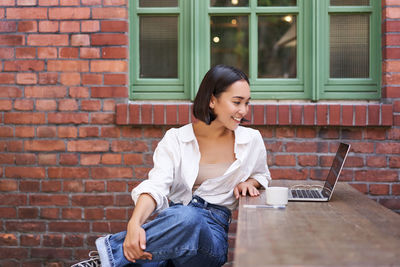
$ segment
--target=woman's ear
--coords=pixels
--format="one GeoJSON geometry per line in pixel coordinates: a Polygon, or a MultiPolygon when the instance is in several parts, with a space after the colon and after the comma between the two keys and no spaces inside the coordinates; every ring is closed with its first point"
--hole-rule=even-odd
{"type": "Polygon", "coordinates": [[[214,109],[215,105],[216,99],[214,95],[212,95],[210,100],[209,107],[212,109],[214,109]]]}

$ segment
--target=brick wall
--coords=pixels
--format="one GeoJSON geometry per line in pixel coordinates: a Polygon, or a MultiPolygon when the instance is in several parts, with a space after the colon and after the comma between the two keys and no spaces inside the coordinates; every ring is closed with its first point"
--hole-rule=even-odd
{"type": "MultiPolygon", "coordinates": [[[[152,154],[157,143],[171,125],[180,125],[191,121],[190,104],[170,105],[144,105],[128,102],[128,17],[126,0],[0,0],[0,255],[0,266],[66,266],[86,257],[89,250],[93,249],[95,238],[106,233],[124,230],[133,208],[129,191],[144,178],[152,165],[152,154]]],[[[387,0],[382,3],[383,84],[382,99],[377,103],[348,104],[344,103],[314,104],[283,104],[254,105],[249,115],[250,125],[259,129],[263,134],[268,152],[268,162],[274,179],[319,179],[325,175],[339,140],[353,144],[342,178],[373,199],[393,210],[400,212],[400,63],[400,6],[397,0],[387,0]]],[[[230,245],[233,249],[236,224],[231,225],[230,245]]]]}

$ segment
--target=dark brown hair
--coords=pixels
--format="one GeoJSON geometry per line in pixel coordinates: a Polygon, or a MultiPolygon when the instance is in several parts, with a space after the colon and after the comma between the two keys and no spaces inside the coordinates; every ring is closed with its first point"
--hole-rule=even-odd
{"type": "Polygon", "coordinates": [[[209,70],[204,77],[201,83],[193,104],[193,113],[194,117],[204,122],[209,125],[216,117],[212,109],[210,109],[209,104],[212,96],[218,98],[221,93],[225,92],[228,87],[237,81],[241,80],[245,80],[249,84],[249,80],[246,74],[242,71],[236,68],[231,66],[221,65],[216,65],[209,70]]]}

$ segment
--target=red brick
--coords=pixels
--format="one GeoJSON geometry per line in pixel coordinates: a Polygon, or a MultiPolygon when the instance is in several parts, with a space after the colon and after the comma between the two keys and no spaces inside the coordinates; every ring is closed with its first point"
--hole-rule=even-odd
{"type": "Polygon", "coordinates": [[[88,72],[89,70],[89,64],[87,61],[75,60],[49,60],[47,66],[47,70],[50,71],[60,71],[65,72],[69,71],[76,72],[88,72]]]}
{"type": "Polygon", "coordinates": [[[317,135],[316,129],[312,128],[297,128],[296,132],[296,136],[300,138],[315,138],[317,135]]]}
{"type": "Polygon", "coordinates": [[[116,124],[119,125],[124,125],[128,124],[128,108],[127,104],[118,104],[116,108],[116,124]]]}
{"type": "Polygon", "coordinates": [[[83,154],[81,155],[81,159],[80,161],[81,165],[96,165],[100,164],[101,156],[100,154],[83,154]]]}
{"type": "Polygon", "coordinates": [[[87,74],[82,74],[82,84],[85,85],[91,84],[95,85],[102,84],[103,78],[101,74],[94,74],[91,73],[87,74]]]}
{"type": "Polygon", "coordinates": [[[60,165],[77,165],[78,163],[78,155],[76,154],[61,154],[60,157],[60,165]]]}
{"type": "Polygon", "coordinates": [[[37,4],[37,0],[17,0],[17,5],[20,6],[35,6],[37,4]]]}
{"type": "Polygon", "coordinates": [[[0,35],[0,45],[5,46],[10,46],[25,45],[25,40],[23,36],[21,35],[0,35]]]}
{"type": "Polygon", "coordinates": [[[37,128],[37,137],[42,138],[56,137],[56,127],[54,126],[42,126],[37,128]]]}
{"type": "Polygon", "coordinates": [[[298,142],[300,143],[294,142],[288,142],[286,145],[286,151],[289,152],[317,152],[317,143],[313,142],[298,142]]]}
{"type": "Polygon", "coordinates": [[[397,199],[388,199],[382,198],[380,199],[379,199],[378,203],[384,206],[389,209],[395,210],[399,210],[400,208],[400,201],[397,199]]]}
{"type": "Polygon", "coordinates": [[[16,80],[17,84],[21,84],[25,85],[30,84],[36,84],[37,82],[37,74],[35,73],[17,73],[16,80]]]}
{"type": "Polygon", "coordinates": [[[127,4],[126,1],[127,0],[104,0],[103,3],[106,6],[116,6],[121,5],[125,6],[127,4]]]}
{"type": "Polygon", "coordinates": [[[100,58],[100,48],[85,47],[81,47],[83,48],[80,48],[80,57],[83,58],[100,58]]]}
{"type": "Polygon", "coordinates": [[[40,60],[18,60],[14,61],[8,61],[4,62],[4,71],[43,71],[44,69],[44,61],[40,60]]]}
{"type": "Polygon", "coordinates": [[[28,249],[24,248],[16,248],[10,247],[10,248],[1,246],[3,247],[0,247],[0,259],[26,259],[28,256],[28,249]]]}
{"type": "Polygon", "coordinates": [[[84,168],[70,167],[50,167],[48,170],[48,174],[49,178],[87,178],[89,177],[89,173],[88,169],[84,168]]]}
{"type": "Polygon", "coordinates": [[[340,107],[342,106],[338,105],[329,105],[329,125],[340,125],[340,120],[341,116],[340,107]]]}
{"type": "Polygon", "coordinates": [[[64,48],[60,48],[59,53],[59,57],[62,58],[78,58],[79,52],[78,48],[68,47],[62,47],[64,48]]]}
{"type": "Polygon", "coordinates": [[[353,106],[351,105],[343,105],[342,108],[342,121],[341,125],[346,126],[352,126],[353,124],[353,106]]]}
{"type": "Polygon", "coordinates": [[[69,92],[69,96],[75,98],[88,98],[90,94],[89,93],[89,89],[86,87],[70,87],[69,92]]]}
{"type": "MultiPolygon", "coordinates": [[[[144,135],[142,135],[142,128],[138,127],[133,128],[129,127],[123,127],[122,130],[122,136],[124,137],[133,138],[137,138],[144,137],[144,135]]],[[[146,131],[146,128],[144,128],[145,133],[150,135],[147,137],[162,138],[163,134],[162,132],[160,137],[152,131],[146,131]]],[[[162,130],[159,128],[155,128],[157,129],[152,128],[156,131],[154,132],[158,131],[156,129],[162,130]]]]}
{"type": "Polygon", "coordinates": [[[113,196],[111,195],[94,195],[96,196],[90,195],[76,195],[72,196],[72,205],[77,206],[85,206],[83,207],[90,206],[109,206],[113,205],[113,196]]]}
{"type": "Polygon", "coordinates": [[[126,21],[108,20],[103,20],[105,21],[101,21],[101,31],[104,32],[128,32],[128,24],[126,21]]]}
{"type": "Polygon", "coordinates": [[[96,61],[91,61],[91,71],[94,72],[126,72],[128,68],[127,62],[125,61],[115,60],[117,61],[99,60],[94,60],[96,61]]]}
{"type": "Polygon", "coordinates": [[[367,157],[366,165],[369,167],[379,167],[377,168],[385,167],[387,166],[387,162],[386,157],[382,156],[369,156],[371,157],[367,157]]]}
{"type": "MultiPolygon", "coordinates": [[[[53,47],[39,47],[38,50],[38,58],[57,58],[57,48],[53,47]]],[[[38,75],[45,75],[48,73],[41,73],[38,75]]]]}
{"type": "Polygon", "coordinates": [[[25,96],[29,98],[62,98],[66,96],[66,88],[62,86],[29,86],[25,87],[25,96]]]}
{"type": "Polygon", "coordinates": [[[355,177],[356,181],[360,181],[381,182],[392,182],[398,180],[398,175],[397,171],[381,170],[371,170],[365,171],[367,170],[363,170],[359,171],[355,171],[355,177]]]}
{"type": "Polygon", "coordinates": [[[47,8],[29,8],[26,7],[22,8],[8,8],[7,11],[7,19],[24,19],[22,20],[31,19],[47,19],[47,8]]]}
{"type": "Polygon", "coordinates": [[[15,84],[15,74],[13,73],[0,73],[0,83],[3,84],[15,84]]]}
{"type": "Polygon", "coordinates": [[[121,128],[112,126],[113,127],[102,127],[101,130],[101,137],[112,138],[116,138],[120,137],[120,129],[121,128]]]}
{"type": "Polygon", "coordinates": [[[275,105],[266,105],[266,121],[267,125],[276,125],[277,123],[277,106],[275,105]]]}
{"type": "Polygon", "coordinates": [[[81,21],[81,31],[84,32],[98,32],[100,29],[100,22],[97,20],[90,20],[86,21],[81,21]]]}
{"type": "Polygon", "coordinates": [[[307,176],[308,178],[308,171],[309,170],[305,169],[298,170],[291,168],[287,169],[270,169],[271,175],[275,179],[283,179],[298,180],[302,180],[306,179],[307,176]]]}
{"type": "Polygon", "coordinates": [[[276,129],[276,137],[279,138],[291,138],[295,136],[295,130],[294,128],[284,127],[280,127],[276,129]]]}
{"type": "Polygon", "coordinates": [[[27,40],[29,46],[66,46],[69,44],[69,40],[68,35],[64,34],[32,34],[30,35],[29,35],[27,40]]]}
{"type": "Polygon", "coordinates": [[[133,176],[133,172],[132,168],[120,167],[101,167],[99,168],[92,168],[92,178],[97,179],[106,179],[113,178],[111,179],[118,178],[132,178],[133,176]]]}
{"type": "Polygon", "coordinates": [[[0,217],[3,218],[16,218],[17,214],[16,216],[16,210],[15,208],[5,207],[0,207],[0,217]]]}
{"type": "Polygon", "coordinates": [[[389,193],[389,185],[385,184],[370,184],[369,189],[369,193],[373,195],[388,195],[389,193]]]}
{"type": "Polygon", "coordinates": [[[39,166],[40,165],[55,165],[57,162],[57,155],[55,154],[39,154],[38,159],[39,166]]]}
{"type": "Polygon", "coordinates": [[[59,195],[44,194],[40,195],[30,195],[30,205],[47,206],[64,206],[68,205],[69,199],[68,195],[59,195]]]}
{"type": "Polygon", "coordinates": [[[107,165],[117,165],[121,164],[122,160],[122,156],[119,154],[104,154],[101,159],[101,163],[107,165]]]}
{"type": "Polygon", "coordinates": [[[381,124],[387,126],[392,126],[393,120],[393,108],[391,104],[385,104],[381,106],[381,124]]]}
{"type": "Polygon", "coordinates": [[[98,127],[80,127],[79,132],[79,137],[95,137],[99,136],[99,131],[98,127]]]}
{"type": "Polygon", "coordinates": [[[17,246],[18,244],[18,240],[15,234],[4,233],[0,233],[0,246],[4,247],[9,246],[17,246]]]}
{"type": "MultiPolygon", "coordinates": [[[[165,124],[165,105],[154,105],[153,108],[153,116],[154,124],[165,124]]],[[[130,123],[134,123],[137,120],[139,120],[139,113],[136,113],[133,105],[130,105],[130,110],[129,114],[130,118],[130,123]]]]}
{"type": "Polygon", "coordinates": [[[1,86],[0,89],[0,97],[5,98],[12,98],[21,97],[22,95],[22,90],[16,87],[6,86],[1,86]]]}
{"type": "Polygon", "coordinates": [[[127,59],[128,57],[128,52],[127,48],[119,47],[103,47],[102,50],[102,55],[101,53],[102,58],[113,59],[127,59]]]}
{"type": "Polygon", "coordinates": [[[279,125],[288,125],[289,123],[289,106],[287,105],[278,105],[278,119],[279,125]]]}
{"type": "Polygon", "coordinates": [[[60,20],[65,20],[72,19],[72,20],[89,19],[90,17],[90,8],[82,7],[83,8],[75,7],[64,7],[62,8],[49,8],[49,19],[60,20]]]}
{"type": "Polygon", "coordinates": [[[378,125],[379,123],[380,113],[380,109],[379,105],[368,105],[368,125],[378,125]]]}
{"type": "Polygon", "coordinates": [[[128,96],[128,89],[125,87],[92,87],[91,94],[92,97],[97,98],[127,98],[128,96]]]}
{"type": "Polygon", "coordinates": [[[115,114],[109,113],[92,113],[90,123],[93,124],[114,124],[115,122],[115,114]]]}
{"type": "Polygon", "coordinates": [[[59,209],[57,208],[41,208],[41,212],[40,217],[46,219],[55,219],[59,218],[59,209]]]}
{"type": "Polygon", "coordinates": [[[3,153],[1,154],[0,155],[0,164],[15,164],[15,156],[16,155],[7,153],[3,153]]]}
{"type": "Polygon", "coordinates": [[[61,190],[61,182],[59,181],[42,181],[41,184],[41,191],[42,193],[53,192],[60,192],[61,190]]]}
{"type": "Polygon", "coordinates": [[[400,184],[392,184],[392,195],[398,195],[396,196],[400,195],[400,184]]]}
{"type": "Polygon", "coordinates": [[[68,151],[77,152],[93,152],[108,151],[109,149],[109,143],[108,141],[98,140],[94,141],[90,140],[80,140],[76,141],[69,141],[67,147],[68,147],[68,151]]]}
{"type": "MultiPolygon", "coordinates": [[[[128,43],[128,36],[124,34],[112,33],[108,34],[104,33],[99,33],[97,34],[92,34],[91,37],[91,45],[95,46],[116,45],[127,45],[128,43]]],[[[107,51],[110,53],[106,54],[103,50],[103,57],[110,58],[115,58],[115,52],[113,53],[112,54],[110,50],[107,51]]],[[[124,50],[123,48],[117,48],[123,50],[119,52],[118,51],[117,55],[123,55],[124,50]]]]}
{"type": "Polygon", "coordinates": [[[20,207],[18,210],[18,217],[21,219],[34,219],[38,217],[39,211],[37,208],[27,207],[20,207]]]}
{"type": "Polygon", "coordinates": [[[15,159],[16,165],[32,165],[36,163],[36,155],[34,154],[16,154],[15,159]]]}
{"type": "Polygon", "coordinates": [[[400,168],[400,157],[396,156],[392,156],[390,157],[389,158],[389,164],[390,168],[400,168]]]}
{"type": "Polygon", "coordinates": [[[37,100],[36,103],[36,110],[42,111],[46,111],[55,110],[57,105],[55,100],[37,100]]]}
{"type": "Polygon", "coordinates": [[[8,113],[4,114],[4,122],[7,124],[44,124],[45,122],[45,114],[35,113],[19,113],[15,112],[17,113],[8,113]]]}
{"type": "Polygon", "coordinates": [[[49,113],[48,116],[48,123],[65,124],[79,124],[88,123],[88,114],[86,113],[63,113],[60,112],[56,113],[49,113]]]}
{"type": "Polygon", "coordinates": [[[125,74],[104,74],[104,84],[107,85],[126,85],[127,83],[127,78],[125,74]]]}
{"type": "Polygon", "coordinates": [[[26,151],[65,151],[65,145],[63,141],[61,140],[28,140],[24,141],[24,146],[26,151]]]}
{"type": "Polygon", "coordinates": [[[60,24],[60,32],[80,32],[80,25],[79,21],[61,21],[60,24]]]}
{"type": "Polygon", "coordinates": [[[124,181],[107,181],[107,191],[110,192],[126,192],[127,188],[127,183],[124,181]]]}
{"type": "Polygon", "coordinates": [[[36,57],[36,48],[26,47],[19,47],[21,48],[16,48],[16,58],[20,59],[25,58],[29,58],[31,59],[36,57]]]}
{"type": "Polygon", "coordinates": [[[277,155],[273,158],[275,158],[274,165],[279,166],[295,166],[296,164],[296,157],[293,155],[277,155]]]}
{"type": "Polygon", "coordinates": [[[381,154],[400,154],[400,143],[377,143],[376,146],[376,153],[381,154]]]}
{"type": "Polygon", "coordinates": [[[70,72],[66,73],[61,73],[60,78],[60,83],[63,85],[71,86],[72,85],[78,85],[82,82],[81,81],[80,73],[73,73],[70,72]]]}
{"type": "Polygon", "coordinates": [[[92,11],[92,17],[95,19],[118,19],[118,18],[122,19],[127,18],[127,10],[126,8],[114,7],[110,7],[106,8],[93,8],[92,11]]]}
{"type": "Polygon", "coordinates": [[[170,125],[176,125],[178,121],[177,116],[177,105],[166,105],[166,123],[170,125]]]}
{"type": "Polygon", "coordinates": [[[37,21],[19,21],[18,24],[18,32],[37,32],[38,30],[38,26],[37,21]]]}
{"type": "Polygon", "coordinates": [[[20,166],[16,167],[6,167],[5,169],[5,173],[6,177],[13,178],[45,178],[45,169],[40,167],[25,167],[20,166]]]}
{"type": "Polygon", "coordinates": [[[2,179],[1,181],[0,179],[0,191],[6,192],[7,191],[17,191],[18,189],[18,185],[17,181],[10,180],[6,180],[2,179]]]}
{"type": "Polygon", "coordinates": [[[59,30],[59,22],[57,21],[39,21],[39,32],[58,32],[59,30]]]}
{"type": "Polygon", "coordinates": [[[113,152],[147,152],[149,149],[147,144],[145,141],[141,141],[137,140],[138,141],[134,141],[116,140],[118,141],[113,141],[111,147],[113,152]]]}
{"type": "Polygon", "coordinates": [[[105,183],[102,181],[87,181],[85,184],[85,192],[104,192],[105,190],[105,183]]]}
{"type": "Polygon", "coordinates": [[[116,101],[112,99],[105,99],[107,100],[103,100],[103,109],[101,110],[106,111],[110,111],[114,113],[115,113],[116,109],[116,101]]]}
{"type": "Polygon", "coordinates": [[[132,153],[124,155],[124,164],[127,165],[142,165],[144,164],[143,155],[141,154],[133,154],[132,153]]]}
{"type": "Polygon", "coordinates": [[[4,47],[0,47],[0,59],[9,59],[14,57],[14,48],[4,47]]]}
{"type": "Polygon", "coordinates": [[[34,137],[35,133],[35,131],[34,127],[29,127],[25,126],[17,127],[19,126],[15,127],[15,136],[18,137],[34,137]]]}
{"type": "Polygon", "coordinates": [[[71,45],[74,46],[89,46],[90,44],[90,39],[88,34],[76,34],[71,36],[71,45]]]}
{"type": "Polygon", "coordinates": [[[367,128],[365,132],[365,139],[380,140],[385,140],[386,138],[386,129],[376,128],[367,128]]]}
{"type": "Polygon", "coordinates": [[[109,220],[126,220],[127,214],[126,216],[126,211],[125,209],[111,208],[106,210],[106,219],[109,220]]]}
{"type": "Polygon", "coordinates": [[[12,101],[10,100],[0,100],[0,111],[8,111],[12,109],[12,101]]]}
{"type": "Polygon", "coordinates": [[[314,125],[315,123],[315,112],[316,106],[314,105],[305,105],[304,108],[304,125],[314,125]]]}
{"type": "Polygon", "coordinates": [[[96,5],[94,6],[98,5],[101,5],[102,1],[103,0],[82,0],[82,5],[96,5]]]}
{"type": "Polygon", "coordinates": [[[82,100],[81,105],[81,110],[90,111],[99,111],[101,108],[101,102],[97,100],[82,100]]]}
{"type": "Polygon", "coordinates": [[[74,6],[74,5],[76,6],[80,4],[80,0],[60,0],[60,5],[63,6],[74,6]]]}
{"type": "Polygon", "coordinates": [[[16,32],[16,22],[14,21],[0,21],[0,32],[16,32]]]}
{"type": "Polygon", "coordinates": [[[355,126],[364,126],[366,125],[366,121],[367,107],[365,106],[356,105],[355,108],[355,126]]]}
{"type": "Polygon", "coordinates": [[[63,186],[64,192],[83,192],[84,190],[83,184],[82,181],[76,180],[66,180],[64,181],[63,182],[63,186]]]}
{"type": "Polygon", "coordinates": [[[64,126],[60,126],[59,128],[58,126],[58,137],[61,138],[76,138],[77,136],[77,128],[75,127],[64,126]]]}

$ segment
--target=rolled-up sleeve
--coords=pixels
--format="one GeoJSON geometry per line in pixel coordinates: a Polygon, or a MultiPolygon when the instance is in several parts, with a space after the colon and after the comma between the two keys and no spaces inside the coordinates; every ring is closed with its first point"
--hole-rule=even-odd
{"type": "Polygon", "coordinates": [[[254,139],[253,147],[252,151],[257,152],[253,154],[255,163],[252,173],[249,178],[251,178],[255,179],[265,188],[267,188],[269,183],[271,180],[270,172],[267,163],[267,155],[263,139],[259,131],[256,131],[256,135],[254,139]]]}
{"type": "Polygon", "coordinates": [[[148,175],[148,179],[140,183],[137,187],[132,190],[131,195],[133,200],[136,204],[140,194],[147,193],[152,196],[156,203],[155,213],[168,207],[168,197],[174,177],[174,168],[177,158],[176,151],[179,146],[172,128],[170,129],[159,143],[154,153],[153,158],[154,167],[151,170],[148,175]]]}

